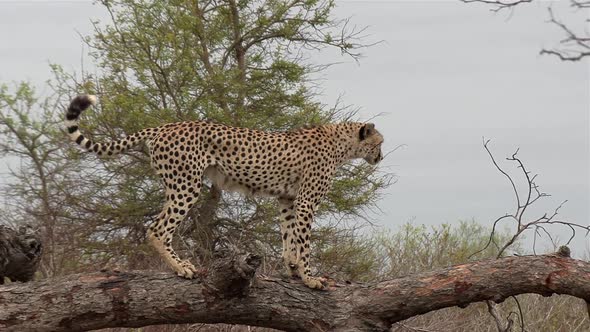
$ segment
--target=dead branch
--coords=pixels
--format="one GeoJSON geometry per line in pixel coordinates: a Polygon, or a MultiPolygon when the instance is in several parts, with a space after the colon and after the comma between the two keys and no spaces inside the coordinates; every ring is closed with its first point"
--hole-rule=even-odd
{"type": "MultiPolygon", "coordinates": [[[[548,8],[551,23],[555,25],[565,33],[565,37],[560,41],[561,47],[557,49],[542,49],[539,54],[547,54],[556,56],[563,61],[579,61],[590,55],[590,36],[581,36],[575,32],[565,24],[556,18],[552,9],[548,8]]],[[[572,1],[572,6],[579,9],[583,9],[590,8],[590,1],[572,1]]]]}
{"type": "Polygon", "coordinates": [[[485,250],[493,243],[499,250],[497,257],[502,257],[508,248],[514,244],[526,231],[533,230],[533,253],[536,253],[536,238],[541,235],[540,230],[551,239],[553,239],[545,227],[549,225],[557,225],[566,227],[571,231],[571,235],[565,245],[569,245],[576,235],[576,230],[584,231],[585,235],[590,234],[590,226],[559,219],[558,216],[560,210],[567,201],[567,199],[560,204],[551,212],[538,217],[528,218],[525,213],[528,209],[541,199],[551,195],[541,191],[539,186],[536,182],[537,174],[533,174],[527,169],[522,161],[518,156],[518,149],[509,157],[505,160],[515,163],[527,183],[524,196],[516,186],[516,182],[511,175],[499,165],[489,148],[490,140],[484,140],[483,145],[494,166],[510,183],[515,199],[516,206],[513,213],[508,213],[494,220],[488,242],[482,249],[470,256],[472,257],[485,250]],[[506,220],[512,221],[516,224],[515,231],[511,238],[505,243],[501,245],[495,242],[494,236],[499,223],[506,220]]]}
{"type": "Polygon", "coordinates": [[[328,291],[311,290],[298,281],[264,277],[253,278],[253,272],[259,262],[253,255],[241,254],[227,258],[201,280],[186,280],[169,273],[143,271],[79,274],[25,284],[14,283],[0,287],[0,330],[7,331],[80,331],[111,327],[137,327],[159,324],[200,323],[221,323],[253,325],[291,331],[386,331],[395,323],[416,315],[451,306],[465,307],[470,303],[487,300],[498,302],[516,294],[535,293],[547,296],[554,294],[568,294],[590,302],[590,263],[557,255],[510,257],[476,262],[372,284],[333,285],[328,291]]]}
{"type": "MultiPolygon", "coordinates": [[[[567,201],[562,202],[551,214],[546,213],[540,217],[527,219],[524,213],[540,199],[551,196],[549,194],[540,191],[540,187],[536,183],[537,174],[533,175],[527,169],[522,161],[518,156],[519,148],[509,157],[505,160],[515,163],[526,183],[525,195],[516,187],[516,182],[510,174],[499,165],[489,148],[490,140],[484,140],[483,145],[495,168],[499,172],[509,181],[515,198],[516,208],[512,214],[508,213],[498,218],[494,221],[488,242],[483,248],[470,256],[471,257],[487,249],[492,242],[499,250],[497,256],[499,258],[505,255],[506,250],[515,243],[521,237],[523,233],[529,230],[534,230],[533,245],[533,253],[536,254],[536,247],[537,237],[542,235],[538,230],[542,230],[549,238],[553,242],[552,236],[544,227],[548,225],[559,225],[568,227],[573,232],[566,245],[568,245],[576,235],[576,230],[584,230],[587,235],[590,231],[590,226],[588,226],[557,219],[558,212],[567,201]],[[505,220],[512,221],[516,223],[515,231],[511,238],[502,245],[497,244],[494,239],[495,234],[498,224],[505,220]]],[[[495,307],[494,303],[487,301],[488,310],[496,324],[498,332],[506,332],[511,331],[514,321],[510,316],[502,319],[495,307]]],[[[520,303],[517,297],[513,296],[519,310],[519,313],[510,312],[518,315],[521,327],[521,332],[525,330],[524,316],[521,309],[520,303]]],[[[570,256],[569,248],[566,246],[562,246],[557,254],[566,257],[570,256]]]]}
{"type": "Polygon", "coordinates": [[[492,11],[497,12],[501,11],[501,10],[515,7],[519,5],[527,3],[530,3],[534,0],[505,0],[507,1],[501,0],[460,0],[461,2],[468,3],[480,3],[490,5],[492,6],[492,11]]]}
{"type": "MultiPolygon", "coordinates": [[[[587,32],[583,36],[575,32],[569,27],[561,21],[556,18],[550,6],[548,8],[550,19],[548,21],[556,26],[565,33],[565,37],[559,42],[561,47],[552,49],[541,49],[540,54],[546,54],[556,56],[563,61],[579,61],[590,55],[590,37],[587,32]]],[[[505,9],[513,9],[520,5],[533,2],[535,0],[459,0],[465,3],[478,3],[487,5],[491,7],[491,11],[495,12],[499,12],[505,9]]],[[[590,0],[570,0],[571,7],[578,10],[584,10],[590,7],[590,0]]],[[[586,18],[586,23],[589,21],[586,18]]]]}

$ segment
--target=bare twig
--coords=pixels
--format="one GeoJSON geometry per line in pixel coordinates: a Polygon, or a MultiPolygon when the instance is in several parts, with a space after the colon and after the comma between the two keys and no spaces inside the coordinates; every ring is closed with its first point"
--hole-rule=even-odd
{"type": "Polygon", "coordinates": [[[500,316],[496,308],[496,304],[494,302],[490,301],[486,301],[488,311],[494,320],[496,324],[497,328],[499,332],[509,332],[511,329],[514,322],[513,321],[510,317],[506,318],[506,323],[504,325],[503,320],[500,316]]]}
{"type": "MultiPolygon", "coordinates": [[[[561,47],[554,49],[541,49],[540,54],[545,54],[557,56],[561,61],[579,61],[590,55],[590,35],[585,31],[586,36],[582,36],[576,33],[569,27],[555,17],[553,11],[550,6],[548,9],[550,18],[549,22],[557,26],[567,35],[560,41],[561,47]]],[[[533,2],[533,0],[459,0],[465,3],[479,3],[491,6],[491,11],[498,12],[507,9],[513,9],[519,5],[533,2]]],[[[590,1],[586,0],[570,0],[571,6],[576,9],[586,9],[590,8],[590,1]]]]}
{"type": "Polygon", "coordinates": [[[521,332],[525,332],[525,327],[524,316],[521,304],[516,296],[512,296],[512,298],[515,302],[517,306],[519,313],[518,312],[521,328],[521,332]]]}
{"type": "Polygon", "coordinates": [[[481,3],[489,5],[493,6],[492,7],[491,11],[496,12],[498,12],[504,9],[512,8],[525,3],[530,3],[534,0],[517,0],[509,1],[511,0],[506,1],[500,0],[460,0],[461,2],[468,3],[481,3]]]}
{"type": "MultiPolygon", "coordinates": [[[[563,61],[579,61],[590,55],[590,36],[583,37],[579,35],[561,21],[556,18],[552,9],[548,7],[550,18],[549,22],[559,27],[566,35],[559,43],[563,46],[559,49],[542,49],[539,54],[547,54],[556,56],[563,61]]],[[[590,1],[579,2],[577,1],[572,1],[572,6],[579,8],[590,8],[590,1]]]]}
{"type": "MultiPolygon", "coordinates": [[[[547,213],[537,218],[527,219],[525,213],[529,208],[540,199],[551,195],[541,191],[539,186],[536,183],[537,175],[531,175],[518,155],[518,149],[509,157],[505,160],[515,163],[518,169],[521,171],[526,183],[526,194],[522,195],[517,188],[516,183],[512,176],[500,166],[489,149],[490,140],[483,139],[483,145],[494,166],[503,176],[507,178],[512,188],[515,198],[517,209],[511,214],[507,214],[496,219],[493,224],[489,239],[485,246],[480,250],[471,255],[470,258],[484,251],[493,243],[498,249],[497,259],[502,257],[507,249],[515,243],[526,230],[533,230],[534,234],[533,241],[533,252],[536,256],[536,242],[537,236],[541,236],[540,231],[544,232],[555,245],[553,238],[550,233],[546,230],[545,226],[550,225],[561,225],[569,228],[572,234],[566,244],[570,243],[576,235],[576,230],[585,230],[587,235],[590,231],[590,227],[567,221],[556,219],[560,210],[567,200],[558,205],[551,214],[547,213]],[[494,239],[498,223],[504,220],[513,220],[516,224],[516,230],[508,240],[501,246],[496,243],[495,238],[494,239]]],[[[513,322],[509,315],[504,322],[497,311],[493,302],[487,300],[488,311],[496,323],[497,328],[499,332],[503,332],[508,331],[512,328],[513,322]]],[[[521,306],[517,298],[513,297],[518,308],[518,314],[520,321],[521,331],[525,331],[524,317],[521,306]]]]}
{"type": "MultiPolygon", "coordinates": [[[[525,197],[523,197],[516,186],[513,177],[506,172],[496,161],[488,146],[491,140],[484,140],[484,147],[496,169],[509,180],[511,186],[514,193],[517,207],[516,211],[511,214],[507,214],[494,220],[490,238],[484,248],[472,255],[471,257],[485,250],[493,243],[498,247],[494,240],[496,229],[499,222],[506,219],[515,221],[517,225],[516,231],[509,240],[500,247],[497,257],[503,256],[507,248],[514,244],[526,230],[534,230],[535,236],[540,235],[539,230],[543,231],[553,242],[553,239],[549,233],[544,227],[548,225],[559,225],[567,227],[571,230],[571,235],[566,244],[570,244],[576,234],[576,230],[584,230],[587,235],[590,231],[590,226],[579,224],[572,222],[557,219],[560,210],[567,201],[567,199],[556,207],[552,213],[545,213],[541,217],[530,219],[525,218],[525,211],[540,199],[551,195],[541,191],[536,183],[537,174],[532,177],[522,161],[518,156],[518,150],[505,160],[517,163],[517,168],[522,171],[522,174],[526,181],[527,189],[525,197]]],[[[536,238],[533,243],[536,245],[536,238]]]]}

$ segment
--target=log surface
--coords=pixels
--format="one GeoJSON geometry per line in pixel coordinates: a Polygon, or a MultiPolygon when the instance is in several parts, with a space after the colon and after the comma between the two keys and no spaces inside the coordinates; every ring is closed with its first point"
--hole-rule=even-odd
{"type": "Polygon", "coordinates": [[[510,296],[526,293],[535,293],[547,296],[554,294],[568,294],[590,302],[590,263],[556,255],[512,257],[475,262],[372,284],[336,284],[326,291],[309,290],[300,281],[266,277],[254,277],[254,272],[260,262],[255,256],[248,254],[224,259],[208,276],[199,280],[186,280],[169,273],[144,271],[116,272],[112,271],[73,275],[24,284],[16,283],[0,286],[0,331],[81,331],[111,327],[137,327],[158,324],[199,323],[217,323],[240,324],[267,327],[288,331],[387,331],[392,324],[416,315],[451,306],[465,306],[473,302],[488,300],[500,302],[510,296]]]}

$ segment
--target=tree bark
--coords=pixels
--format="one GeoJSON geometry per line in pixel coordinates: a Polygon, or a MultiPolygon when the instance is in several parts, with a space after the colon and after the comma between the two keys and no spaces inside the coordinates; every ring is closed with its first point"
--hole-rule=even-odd
{"type": "Polygon", "coordinates": [[[470,303],[487,300],[499,302],[510,296],[525,293],[535,293],[547,296],[554,294],[568,294],[590,302],[590,263],[557,255],[512,257],[475,262],[372,284],[333,284],[328,291],[310,290],[299,281],[264,276],[254,277],[254,273],[261,261],[258,257],[245,253],[220,259],[203,279],[186,280],[169,273],[143,271],[79,274],[24,284],[14,283],[0,287],[0,331],[79,331],[111,327],[137,327],[158,324],[197,323],[227,323],[268,327],[289,331],[387,331],[392,324],[416,315],[451,306],[466,306],[470,303]]]}

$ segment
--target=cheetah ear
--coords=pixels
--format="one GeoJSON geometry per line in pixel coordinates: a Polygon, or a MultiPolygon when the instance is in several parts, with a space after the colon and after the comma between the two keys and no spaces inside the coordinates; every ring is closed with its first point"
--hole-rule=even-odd
{"type": "Polygon", "coordinates": [[[359,133],[359,137],[361,141],[365,139],[373,134],[375,130],[375,125],[372,123],[367,123],[360,129],[359,133]]]}

